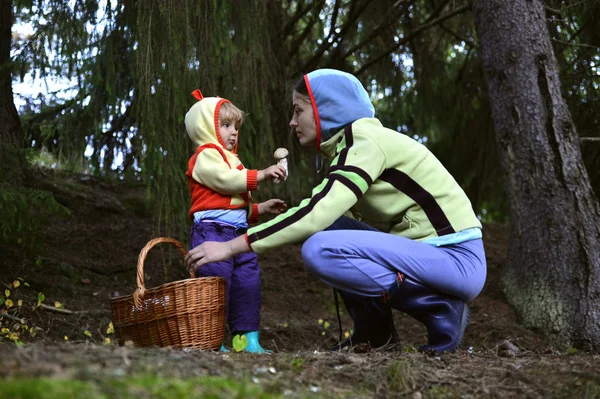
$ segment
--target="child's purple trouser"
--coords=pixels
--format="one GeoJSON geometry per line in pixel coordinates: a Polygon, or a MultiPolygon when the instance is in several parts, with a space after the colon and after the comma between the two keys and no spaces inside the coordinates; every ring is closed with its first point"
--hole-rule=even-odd
{"type": "MultiPolygon", "coordinates": [[[[259,329],[260,319],[261,293],[260,268],[257,261],[257,255],[253,252],[238,254],[226,261],[205,264],[196,271],[196,277],[219,276],[225,278],[227,287],[226,301],[227,305],[227,316],[230,332],[255,331],[259,329]]],[[[225,242],[243,234],[247,230],[208,222],[202,222],[192,226],[191,243],[191,249],[206,241],[225,242]]]]}

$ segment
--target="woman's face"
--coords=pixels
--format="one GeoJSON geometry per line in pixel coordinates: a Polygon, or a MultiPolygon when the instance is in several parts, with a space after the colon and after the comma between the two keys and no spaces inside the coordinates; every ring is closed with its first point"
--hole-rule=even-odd
{"type": "Polygon", "coordinates": [[[316,143],[317,133],[313,109],[311,103],[304,95],[294,92],[293,95],[293,116],[289,124],[289,126],[295,129],[296,136],[301,146],[312,146],[316,143]]]}

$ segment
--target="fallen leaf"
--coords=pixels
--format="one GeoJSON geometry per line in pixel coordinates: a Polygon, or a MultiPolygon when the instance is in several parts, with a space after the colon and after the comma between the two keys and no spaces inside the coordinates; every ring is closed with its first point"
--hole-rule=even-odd
{"type": "Polygon", "coordinates": [[[244,335],[240,336],[238,333],[233,339],[232,343],[233,347],[236,352],[240,352],[246,348],[248,344],[248,340],[246,336],[244,335]]]}

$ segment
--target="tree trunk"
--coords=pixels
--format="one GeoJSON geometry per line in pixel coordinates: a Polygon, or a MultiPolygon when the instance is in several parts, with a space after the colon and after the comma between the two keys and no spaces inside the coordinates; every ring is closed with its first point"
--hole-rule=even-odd
{"type": "Polygon", "coordinates": [[[526,326],[539,329],[552,339],[553,344],[563,347],[572,346],[588,350],[600,350],[600,207],[594,194],[582,159],[578,136],[561,91],[557,64],[546,25],[544,3],[540,0],[480,0],[473,2],[476,26],[480,41],[485,77],[490,95],[497,145],[504,171],[511,218],[511,238],[509,254],[503,277],[503,288],[507,298],[521,316],[526,326]]]}
{"type": "Polygon", "coordinates": [[[12,37],[11,32],[12,22],[12,0],[2,0],[0,4],[0,166],[0,182],[5,182],[16,185],[22,185],[26,177],[24,149],[24,138],[19,117],[14,104],[12,87],[10,49],[12,37]]]}

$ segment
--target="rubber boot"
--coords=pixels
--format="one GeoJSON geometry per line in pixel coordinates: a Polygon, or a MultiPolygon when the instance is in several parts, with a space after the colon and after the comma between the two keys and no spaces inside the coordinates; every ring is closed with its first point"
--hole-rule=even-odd
{"type": "Polygon", "coordinates": [[[470,311],[467,305],[462,300],[442,293],[405,276],[404,276],[395,290],[390,296],[389,305],[394,308],[406,313],[422,323],[426,326],[428,335],[428,344],[418,348],[419,351],[434,351],[435,353],[452,352],[461,344],[465,329],[470,319],[470,311]]]}
{"type": "Polygon", "coordinates": [[[391,308],[374,298],[363,297],[355,294],[339,291],[345,306],[354,323],[353,335],[341,343],[331,348],[331,350],[338,351],[361,344],[368,344],[373,348],[391,348],[397,345],[400,341],[394,325],[391,308]]]}
{"type": "Polygon", "coordinates": [[[272,351],[263,349],[259,342],[259,335],[258,331],[251,331],[247,332],[241,332],[236,334],[245,335],[247,339],[247,345],[244,351],[250,353],[272,353],[272,351]]]}

